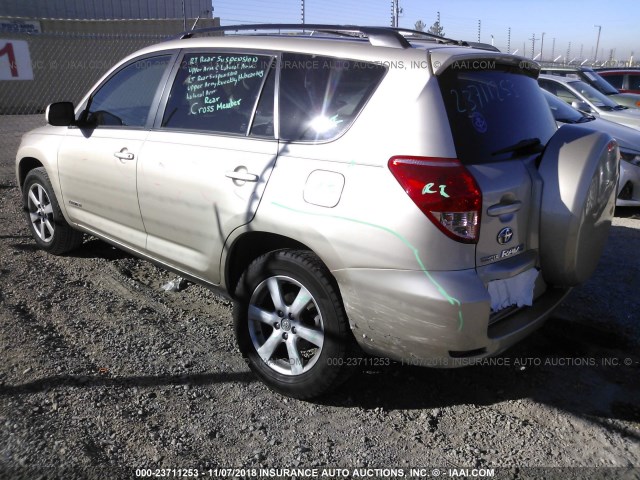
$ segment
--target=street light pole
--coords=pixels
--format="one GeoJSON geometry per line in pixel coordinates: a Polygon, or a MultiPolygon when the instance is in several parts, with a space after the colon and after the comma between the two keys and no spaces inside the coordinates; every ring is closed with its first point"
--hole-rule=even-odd
{"type": "Polygon", "coordinates": [[[595,25],[593,26],[598,28],[598,32],[596,48],[595,53],[594,63],[597,61],[599,44],[600,37],[601,31],[601,25],[595,25]]]}
{"type": "Polygon", "coordinates": [[[543,61],[543,52],[544,42],[545,32],[542,32],[541,44],[540,61],[543,61]]]}

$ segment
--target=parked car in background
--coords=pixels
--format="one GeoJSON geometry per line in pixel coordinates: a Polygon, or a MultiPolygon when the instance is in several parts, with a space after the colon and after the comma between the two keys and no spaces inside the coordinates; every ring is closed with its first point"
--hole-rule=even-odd
{"type": "Polygon", "coordinates": [[[575,108],[586,113],[592,114],[601,118],[637,129],[640,129],[640,109],[635,109],[616,104],[609,97],[604,95],[583,81],[573,78],[554,75],[539,75],[538,82],[540,86],[575,108]]]}
{"type": "Polygon", "coordinates": [[[538,67],[521,68],[524,58],[465,46],[456,41],[413,32],[410,42],[399,28],[308,25],[249,25],[204,29],[137,51],[114,66],[75,107],[67,101],[48,106],[45,126],[24,135],[15,160],[26,222],[38,247],[56,255],[78,248],[86,232],[234,298],[234,326],[239,349],[256,375],[277,392],[301,398],[317,396],[340,384],[355,365],[365,365],[357,347],[372,355],[433,367],[459,367],[501,352],[537,329],[573,286],[586,282],[596,266],[611,226],[619,167],[619,147],[610,135],[569,125],[558,129],[537,82],[538,67]]]}
{"type": "Polygon", "coordinates": [[[620,175],[617,189],[616,206],[640,206],[640,132],[634,129],[578,111],[551,93],[545,91],[545,96],[558,126],[578,124],[599,131],[604,132],[615,138],[619,145],[621,157],[620,168],[620,175]]]}
{"type": "Polygon", "coordinates": [[[640,69],[636,68],[637,69],[611,69],[599,70],[596,72],[608,81],[609,83],[621,92],[627,93],[640,94],[640,69]]]}
{"type": "Polygon", "coordinates": [[[578,79],[586,83],[608,97],[616,103],[622,105],[632,108],[640,108],[640,92],[632,93],[622,93],[614,86],[590,67],[552,67],[544,66],[540,68],[542,74],[554,75],[564,77],[578,79]]]}

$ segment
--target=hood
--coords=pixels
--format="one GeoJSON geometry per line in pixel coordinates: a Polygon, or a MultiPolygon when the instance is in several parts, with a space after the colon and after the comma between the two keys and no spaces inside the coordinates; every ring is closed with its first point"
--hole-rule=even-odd
{"type": "Polygon", "coordinates": [[[579,124],[596,130],[607,133],[613,137],[618,143],[621,148],[625,148],[640,152],[640,131],[623,125],[599,118],[596,119],[587,123],[579,124]]]}
{"type": "Polygon", "coordinates": [[[640,109],[627,109],[629,110],[617,111],[606,111],[600,110],[599,113],[601,118],[613,122],[631,127],[636,129],[640,129],[640,109]]]}
{"type": "Polygon", "coordinates": [[[640,94],[632,93],[617,93],[619,94],[610,95],[610,98],[614,99],[618,103],[633,107],[640,108],[640,94]]]}

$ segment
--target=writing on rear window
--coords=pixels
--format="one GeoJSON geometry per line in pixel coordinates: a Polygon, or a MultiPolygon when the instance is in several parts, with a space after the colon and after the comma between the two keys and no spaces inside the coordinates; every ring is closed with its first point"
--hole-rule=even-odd
{"type": "Polygon", "coordinates": [[[469,111],[482,110],[491,102],[503,102],[509,97],[519,97],[519,94],[513,82],[509,80],[500,80],[499,82],[493,81],[468,84],[464,89],[451,89],[449,93],[455,97],[457,112],[464,113],[469,111]]]}
{"type": "Polygon", "coordinates": [[[172,88],[162,123],[162,127],[214,131],[241,134],[246,133],[266,75],[272,62],[272,57],[249,55],[217,54],[189,54],[184,57],[172,88]]]}
{"type": "Polygon", "coordinates": [[[203,114],[238,107],[242,104],[243,98],[224,98],[219,90],[220,87],[231,86],[237,87],[238,83],[254,79],[262,79],[265,74],[265,66],[260,64],[259,57],[255,56],[208,56],[202,55],[189,58],[186,99],[191,100],[201,99],[201,103],[197,101],[192,102],[191,114],[203,114]]]}

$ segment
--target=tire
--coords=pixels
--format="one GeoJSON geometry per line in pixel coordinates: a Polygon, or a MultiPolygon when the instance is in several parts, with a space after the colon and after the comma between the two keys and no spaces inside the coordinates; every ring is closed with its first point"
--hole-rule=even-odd
{"type": "Polygon", "coordinates": [[[54,255],[60,255],[75,249],[83,243],[83,234],[71,228],[65,220],[45,169],[41,167],[31,170],[27,175],[22,190],[25,215],[27,223],[37,245],[42,249],[54,255]]]}
{"type": "Polygon", "coordinates": [[[299,399],[313,398],[327,393],[341,384],[353,369],[349,360],[356,348],[336,283],[326,267],[315,254],[303,250],[280,250],[263,255],[253,261],[241,277],[235,292],[236,301],[234,310],[235,332],[239,348],[250,368],[268,387],[282,394],[299,399]]]}

